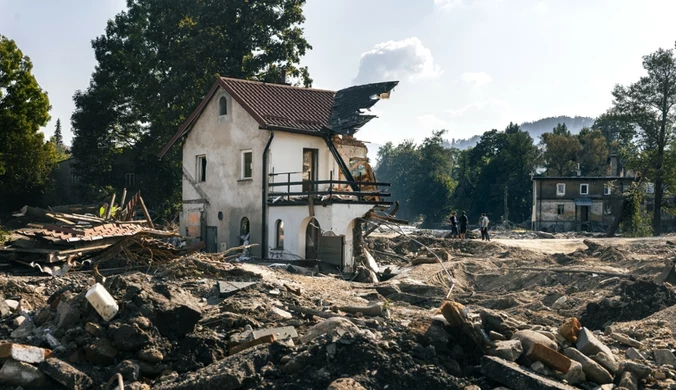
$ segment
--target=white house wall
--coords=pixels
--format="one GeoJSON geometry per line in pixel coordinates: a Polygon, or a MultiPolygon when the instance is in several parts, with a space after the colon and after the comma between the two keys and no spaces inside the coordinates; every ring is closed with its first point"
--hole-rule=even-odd
{"type": "MultiPolygon", "coordinates": [[[[306,255],[305,250],[306,229],[311,219],[308,206],[271,206],[269,210],[268,226],[269,242],[271,246],[275,246],[277,220],[281,220],[284,225],[284,250],[271,249],[270,253],[272,258],[286,259],[290,260],[299,258],[304,259],[306,255]]],[[[334,204],[327,206],[314,206],[315,218],[319,224],[323,235],[332,234],[345,237],[343,253],[345,261],[344,271],[350,272],[354,269],[353,248],[353,234],[354,220],[366,214],[373,206],[361,204],[334,204]]]]}
{"type": "MultiPolygon", "coordinates": [[[[183,148],[183,165],[195,180],[199,179],[197,175],[197,156],[205,155],[207,159],[206,181],[198,184],[208,197],[210,202],[206,205],[184,204],[184,211],[203,207],[207,226],[217,226],[217,235],[218,249],[223,244],[232,247],[239,244],[240,223],[243,217],[249,218],[251,243],[260,243],[261,236],[262,202],[262,176],[261,158],[270,133],[259,129],[259,125],[247,111],[220,89],[211,99],[187,136],[183,148]],[[252,179],[241,180],[241,150],[252,149],[252,179]],[[218,103],[221,96],[226,96],[228,104],[228,115],[220,116],[218,103]],[[218,219],[219,211],[223,213],[222,221],[218,219]]],[[[184,177],[182,187],[184,201],[197,199],[201,197],[184,177]]],[[[260,255],[260,248],[252,248],[252,254],[260,255]]],[[[181,230],[185,234],[185,221],[181,220],[181,230]]]]}
{"type": "MultiPolygon", "coordinates": [[[[290,176],[291,182],[298,182],[302,180],[303,162],[303,149],[318,149],[318,171],[317,175],[319,180],[328,180],[330,176],[330,171],[333,167],[334,160],[324,140],[320,137],[277,131],[270,146],[269,153],[269,173],[273,173],[277,174],[294,172],[290,176]]],[[[270,181],[279,182],[288,182],[287,175],[276,175],[270,181]]],[[[273,192],[278,191],[286,192],[288,187],[270,187],[269,191],[273,192]]],[[[291,186],[291,192],[301,192],[302,186],[291,186]]],[[[320,190],[327,188],[327,185],[319,186],[320,190]]],[[[334,171],[334,177],[337,181],[337,175],[334,171]]]]}

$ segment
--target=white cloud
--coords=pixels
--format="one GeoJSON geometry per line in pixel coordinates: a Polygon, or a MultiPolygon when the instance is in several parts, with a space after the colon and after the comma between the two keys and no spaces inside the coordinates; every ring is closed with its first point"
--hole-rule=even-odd
{"type": "Polygon", "coordinates": [[[465,106],[459,109],[450,109],[445,111],[452,117],[463,117],[473,115],[480,112],[484,112],[501,113],[510,112],[511,108],[510,104],[504,101],[496,99],[486,101],[482,102],[475,102],[465,106]]]}
{"type": "Polygon", "coordinates": [[[460,108],[447,110],[451,132],[451,136],[455,138],[463,138],[494,129],[502,130],[511,122],[520,123],[525,119],[523,115],[514,110],[510,103],[497,99],[491,99],[491,100],[475,102],[460,108]]]}
{"type": "Polygon", "coordinates": [[[484,72],[467,72],[462,74],[462,78],[463,82],[474,87],[480,87],[488,84],[492,82],[493,78],[488,74],[484,72]]]}
{"type": "Polygon", "coordinates": [[[463,0],[434,0],[434,4],[437,8],[442,9],[451,9],[459,6],[463,4],[463,0]]]}
{"type": "Polygon", "coordinates": [[[419,124],[427,130],[431,130],[448,129],[451,124],[447,121],[430,114],[425,115],[421,115],[416,118],[419,124]]]}
{"type": "Polygon", "coordinates": [[[545,1],[540,1],[533,7],[533,11],[541,15],[547,14],[548,13],[550,8],[549,4],[545,1]]]}
{"type": "Polygon", "coordinates": [[[394,80],[404,79],[413,80],[436,77],[442,74],[439,66],[435,64],[431,51],[423,45],[417,37],[413,37],[398,41],[389,41],[376,44],[373,49],[362,54],[357,75],[354,80],[356,84],[382,81],[396,79],[394,80]]]}

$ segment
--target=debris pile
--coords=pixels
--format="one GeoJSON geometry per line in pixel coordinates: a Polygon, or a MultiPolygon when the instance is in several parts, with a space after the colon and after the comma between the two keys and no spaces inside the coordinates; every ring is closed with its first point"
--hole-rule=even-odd
{"type": "MultiPolygon", "coordinates": [[[[73,268],[79,267],[84,264],[94,265],[116,258],[122,257],[129,261],[143,264],[156,263],[160,264],[196,250],[200,246],[189,248],[179,248],[168,241],[178,242],[176,233],[155,229],[150,219],[136,221],[124,217],[133,213],[134,208],[130,206],[129,213],[118,213],[121,218],[117,220],[111,217],[103,218],[92,215],[56,212],[26,206],[14,216],[30,220],[25,227],[15,230],[5,246],[0,246],[0,259],[30,266],[53,276],[61,276],[73,268]]],[[[136,199],[143,199],[138,196],[132,197],[131,203],[136,199]]]]}

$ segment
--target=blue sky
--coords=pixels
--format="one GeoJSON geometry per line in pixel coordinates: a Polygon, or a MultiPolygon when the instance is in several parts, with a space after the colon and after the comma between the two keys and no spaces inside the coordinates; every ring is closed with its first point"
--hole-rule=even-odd
{"type": "MultiPolygon", "coordinates": [[[[303,60],[318,88],[339,89],[358,83],[394,79],[402,81],[389,100],[380,102],[373,110],[380,117],[368,124],[357,136],[377,144],[411,138],[419,142],[434,129],[449,129],[448,138],[465,138],[495,128],[502,129],[511,121],[520,122],[561,115],[597,116],[608,108],[612,100],[610,92],[614,85],[632,83],[642,75],[641,57],[661,47],[672,48],[676,39],[676,25],[672,20],[676,12],[676,1],[659,0],[308,0],[306,7],[306,37],[314,48],[303,60]]],[[[52,121],[43,129],[48,136],[52,134],[57,117],[64,123],[66,143],[70,143],[70,116],[73,110],[72,96],[76,90],[86,88],[96,64],[89,41],[104,32],[106,21],[125,8],[125,0],[0,0],[0,33],[15,40],[24,53],[32,59],[38,83],[48,92],[52,106],[52,121]]]]}

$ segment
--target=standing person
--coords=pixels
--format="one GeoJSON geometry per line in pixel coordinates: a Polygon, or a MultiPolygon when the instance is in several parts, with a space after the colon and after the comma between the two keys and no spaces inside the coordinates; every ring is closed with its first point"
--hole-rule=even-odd
{"type": "Polygon", "coordinates": [[[456,212],[453,212],[450,218],[451,228],[451,236],[454,238],[458,238],[459,233],[458,230],[458,221],[457,217],[456,212]]]}
{"type": "Polygon", "coordinates": [[[484,212],[483,212],[479,221],[479,225],[480,227],[482,240],[490,241],[490,237],[488,232],[488,228],[489,220],[484,212]]]}
{"type": "Polygon", "coordinates": [[[468,218],[465,211],[463,211],[459,221],[460,227],[460,239],[465,239],[465,237],[467,229],[468,222],[468,218]]]}

